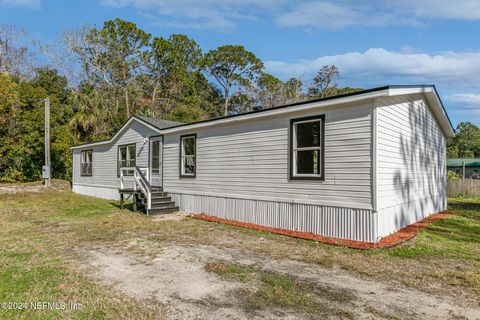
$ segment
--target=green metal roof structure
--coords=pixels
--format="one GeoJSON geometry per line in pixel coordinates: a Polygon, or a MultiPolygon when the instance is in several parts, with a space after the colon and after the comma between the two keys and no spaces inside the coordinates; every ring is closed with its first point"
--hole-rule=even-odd
{"type": "Polygon", "coordinates": [[[461,167],[463,166],[463,162],[465,163],[465,167],[480,167],[480,158],[455,158],[453,159],[448,159],[447,162],[447,167],[461,167]]]}

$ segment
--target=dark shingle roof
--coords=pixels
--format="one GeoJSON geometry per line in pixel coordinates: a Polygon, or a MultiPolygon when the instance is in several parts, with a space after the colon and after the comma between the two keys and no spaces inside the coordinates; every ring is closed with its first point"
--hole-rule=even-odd
{"type": "Polygon", "coordinates": [[[139,116],[135,116],[146,122],[158,128],[159,129],[163,129],[171,127],[175,127],[176,126],[181,125],[184,123],[174,121],[159,119],[149,117],[140,115],[139,116]]]}
{"type": "Polygon", "coordinates": [[[447,166],[450,167],[462,167],[464,161],[466,167],[480,167],[480,158],[457,158],[453,159],[448,159],[447,162],[447,166]]]}

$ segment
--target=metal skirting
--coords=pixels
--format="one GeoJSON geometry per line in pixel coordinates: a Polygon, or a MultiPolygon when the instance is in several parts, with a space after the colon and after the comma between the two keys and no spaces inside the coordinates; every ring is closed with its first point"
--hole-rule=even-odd
{"type": "Polygon", "coordinates": [[[357,209],[284,202],[242,199],[216,196],[168,193],[180,208],[181,211],[196,213],[202,213],[226,219],[257,224],[265,226],[312,233],[330,237],[372,242],[376,242],[375,215],[372,210],[357,209]]]}
{"type": "Polygon", "coordinates": [[[446,194],[440,194],[429,197],[410,201],[405,201],[404,203],[385,208],[380,208],[378,211],[378,236],[383,237],[387,236],[407,226],[423,219],[433,214],[446,210],[447,206],[447,199],[446,194]]]}

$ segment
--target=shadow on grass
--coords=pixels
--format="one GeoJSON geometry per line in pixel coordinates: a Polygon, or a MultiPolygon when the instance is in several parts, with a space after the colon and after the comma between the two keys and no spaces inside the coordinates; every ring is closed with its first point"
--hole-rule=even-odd
{"type": "MultiPolygon", "coordinates": [[[[144,213],[143,206],[138,206],[137,204],[137,209],[135,212],[133,206],[133,202],[126,202],[124,205],[124,210],[128,210],[128,211],[140,213],[144,213]]],[[[121,209],[120,203],[112,201],[112,202],[109,203],[114,207],[118,209],[121,209]]]]}
{"type": "Polygon", "coordinates": [[[443,220],[438,222],[429,228],[429,233],[446,238],[450,241],[454,241],[463,243],[467,243],[480,244],[480,225],[475,223],[469,223],[465,218],[461,217],[452,217],[452,218],[443,220]]]}
{"type": "Polygon", "coordinates": [[[478,250],[480,250],[480,199],[466,198],[464,199],[449,199],[449,210],[455,211],[455,214],[445,219],[434,221],[427,229],[420,231],[416,240],[388,251],[389,255],[406,258],[414,258],[420,256],[426,256],[447,257],[462,260],[480,261],[478,254],[478,250]]]}
{"type": "Polygon", "coordinates": [[[477,220],[479,220],[480,218],[480,199],[450,199],[449,202],[448,208],[451,210],[456,210],[460,211],[460,215],[464,216],[473,217],[477,220]],[[469,211],[474,211],[472,212],[467,212],[469,211]]]}

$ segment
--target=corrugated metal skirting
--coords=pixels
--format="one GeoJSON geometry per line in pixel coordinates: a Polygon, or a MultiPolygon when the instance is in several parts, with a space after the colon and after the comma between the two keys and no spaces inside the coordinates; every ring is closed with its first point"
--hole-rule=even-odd
{"type": "Polygon", "coordinates": [[[202,213],[226,219],[252,223],[259,225],[313,233],[330,237],[372,242],[376,242],[375,222],[375,216],[372,210],[365,210],[283,202],[230,198],[225,197],[170,193],[169,194],[183,212],[202,213]]]}

